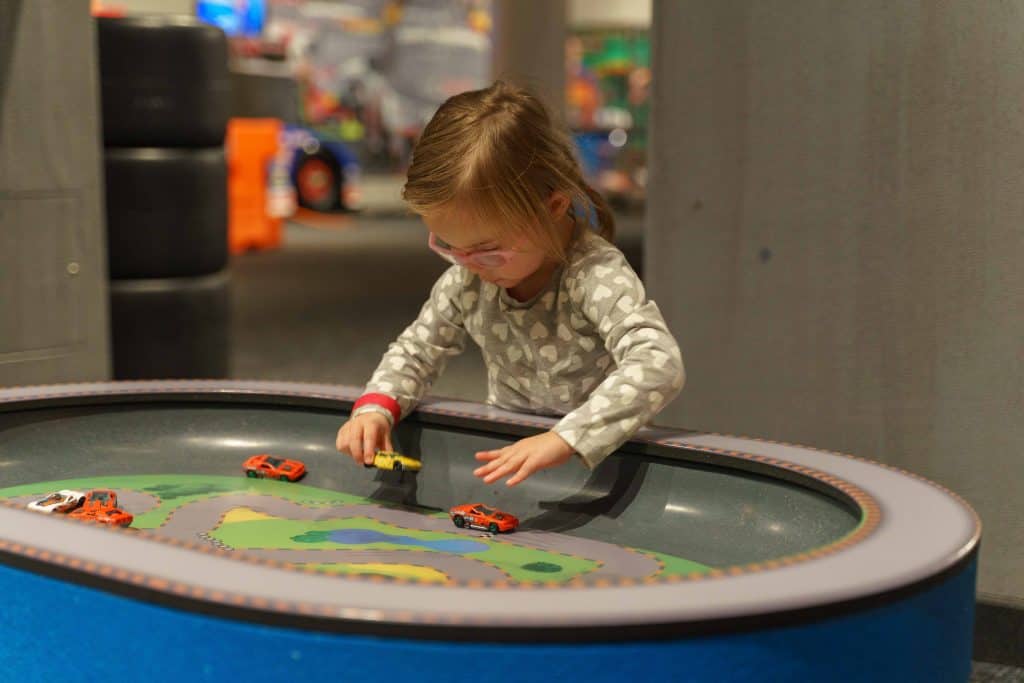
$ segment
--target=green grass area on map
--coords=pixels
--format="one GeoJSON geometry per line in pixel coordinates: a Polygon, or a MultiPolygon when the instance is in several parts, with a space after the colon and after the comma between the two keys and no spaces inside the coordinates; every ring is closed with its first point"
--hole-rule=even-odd
{"type": "Polygon", "coordinates": [[[367,502],[361,497],[293,483],[261,479],[250,479],[240,474],[236,477],[208,475],[134,475],[81,478],[37,483],[0,489],[0,498],[10,498],[47,493],[61,489],[86,490],[100,488],[135,491],[152,495],[160,499],[159,506],[142,514],[136,514],[132,528],[154,528],[160,526],[170,513],[188,503],[223,495],[271,495],[310,506],[330,506],[362,503],[367,502]]]}
{"type": "MultiPolygon", "coordinates": [[[[316,521],[273,518],[242,521],[222,525],[210,535],[235,548],[399,550],[429,553],[437,551],[417,546],[392,543],[339,544],[328,540],[308,542],[293,540],[298,537],[312,538],[339,529],[368,529],[395,536],[406,536],[421,540],[471,540],[488,549],[464,555],[498,567],[517,582],[564,582],[583,576],[597,568],[597,563],[587,559],[515,545],[512,536],[509,541],[452,533],[423,531],[394,526],[374,519],[359,517],[316,521]]],[[[133,528],[156,528],[163,524],[170,513],[191,502],[227,495],[270,495],[314,508],[360,504],[372,504],[382,508],[410,509],[369,500],[362,497],[294,483],[248,478],[240,473],[237,477],[209,475],[126,475],[93,477],[40,482],[0,489],[0,499],[42,495],[61,489],[87,490],[95,488],[105,488],[149,494],[160,500],[159,505],[144,513],[134,515],[133,528]]],[[[659,578],[710,571],[712,567],[671,555],[640,549],[634,550],[660,560],[664,568],[654,576],[659,578]]],[[[405,576],[410,571],[399,567],[369,569],[363,565],[338,563],[315,566],[329,572],[405,576]]],[[[423,512],[427,518],[446,518],[445,512],[423,512]]]]}
{"type": "Polygon", "coordinates": [[[394,526],[365,517],[314,521],[271,518],[222,524],[210,536],[237,549],[258,549],[262,548],[316,550],[342,549],[357,550],[400,550],[429,553],[437,551],[418,546],[384,542],[349,544],[338,543],[327,540],[308,542],[295,539],[315,537],[319,531],[326,539],[326,533],[343,529],[373,530],[389,535],[410,537],[422,541],[474,541],[487,549],[464,554],[465,557],[493,565],[505,572],[514,580],[523,582],[568,581],[586,574],[598,566],[597,561],[516,545],[513,538],[508,542],[495,541],[485,537],[467,537],[463,534],[426,531],[394,526]]]}
{"type": "Polygon", "coordinates": [[[652,551],[636,549],[638,552],[655,558],[662,563],[664,569],[653,575],[656,578],[664,578],[668,576],[680,575],[684,576],[693,573],[705,573],[711,571],[713,567],[679,557],[652,551]]]}

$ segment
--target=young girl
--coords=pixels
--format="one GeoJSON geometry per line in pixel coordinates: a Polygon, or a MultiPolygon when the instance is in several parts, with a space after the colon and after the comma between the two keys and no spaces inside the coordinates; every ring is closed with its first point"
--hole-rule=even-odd
{"type": "Polygon", "coordinates": [[[592,469],[660,411],[680,391],[685,378],[679,349],[654,302],[647,299],[639,278],[611,243],[615,222],[606,201],[583,180],[567,136],[556,128],[541,102],[525,90],[499,82],[486,89],[464,93],[448,99],[429,122],[415,148],[402,197],[429,229],[429,247],[454,264],[439,278],[417,319],[391,344],[337,438],[337,448],[359,463],[372,463],[376,449],[391,449],[390,428],[412,410],[441,372],[449,356],[462,352],[467,335],[480,346],[488,371],[488,403],[512,411],[564,416],[551,430],[494,451],[478,452],[476,474],[489,484],[505,476],[512,487],[539,470],[563,464],[575,454],[592,469]]]}

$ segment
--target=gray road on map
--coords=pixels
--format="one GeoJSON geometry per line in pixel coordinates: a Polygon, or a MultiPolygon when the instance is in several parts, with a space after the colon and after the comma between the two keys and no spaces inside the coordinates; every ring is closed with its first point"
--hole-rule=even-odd
{"type": "MultiPolygon", "coordinates": [[[[474,537],[476,532],[455,529],[447,518],[432,517],[418,513],[366,504],[310,508],[277,497],[246,494],[220,496],[190,503],[174,511],[159,532],[183,540],[195,540],[197,532],[213,530],[231,509],[242,507],[281,518],[314,521],[363,517],[411,530],[453,533],[474,537]]],[[[656,560],[640,553],[609,543],[555,533],[524,531],[498,537],[501,542],[584,558],[600,563],[598,568],[587,574],[587,578],[627,578],[642,579],[656,573],[660,567],[656,560]]],[[[431,552],[428,563],[441,571],[456,570],[459,577],[496,579],[507,578],[498,570],[471,560],[465,561],[481,567],[473,573],[462,569],[463,562],[441,562],[440,558],[463,559],[455,555],[431,552]]],[[[336,559],[329,561],[394,562],[395,551],[366,551],[336,550],[336,559]],[[360,560],[345,559],[359,553],[360,560]]],[[[269,552],[282,561],[305,562],[314,560],[285,559],[306,551],[282,550],[269,552]]],[[[420,564],[427,563],[424,555],[420,554],[420,564]]]]}
{"type": "MultiPolygon", "coordinates": [[[[281,498],[244,493],[223,495],[189,502],[173,511],[156,533],[189,542],[210,542],[204,535],[215,529],[231,510],[243,507],[278,518],[311,521],[338,519],[365,518],[416,531],[443,532],[475,538],[480,536],[479,532],[455,529],[448,518],[431,517],[420,513],[366,504],[320,507],[305,506],[281,498]]],[[[471,580],[496,581],[509,580],[509,576],[499,569],[466,556],[436,551],[390,550],[312,549],[308,550],[240,548],[246,555],[288,563],[397,563],[433,567],[455,580],[471,580]]],[[[632,550],[604,542],[550,532],[521,531],[501,535],[492,540],[528,548],[569,555],[597,562],[600,566],[585,575],[589,579],[641,579],[654,575],[660,568],[659,563],[652,558],[632,550]]],[[[120,504],[137,516],[156,507],[160,500],[148,494],[130,490],[116,490],[120,504]]],[[[36,497],[19,497],[16,501],[27,502],[36,497]]]]}

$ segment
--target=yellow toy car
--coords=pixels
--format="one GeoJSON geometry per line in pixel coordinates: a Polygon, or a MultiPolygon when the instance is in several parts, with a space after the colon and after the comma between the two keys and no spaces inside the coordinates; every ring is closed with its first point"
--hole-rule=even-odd
{"type": "Polygon", "coordinates": [[[373,465],[366,465],[368,468],[372,466],[382,470],[401,471],[405,470],[418,471],[422,468],[419,461],[395,452],[382,450],[375,453],[373,465]]]}

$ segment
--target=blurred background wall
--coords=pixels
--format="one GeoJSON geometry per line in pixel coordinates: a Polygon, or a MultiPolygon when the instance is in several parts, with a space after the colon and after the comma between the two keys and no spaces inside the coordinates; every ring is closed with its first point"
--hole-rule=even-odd
{"type": "Polygon", "coordinates": [[[4,384],[42,383],[104,378],[110,373],[105,235],[103,217],[95,32],[86,3],[61,0],[11,0],[0,4],[0,377],[4,384]]]}
{"type": "Polygon", "coordinates": [[[656,2],[653,21],[655,92],[652,110],[651,178],[645,239],[647,283],[682,344],[688,370],[687,388],[665,416],[669,422],[699,429],[766,437],[852,453],[918,472],[966,496],[985,523],[979,586],[984,598],[1024,607],[1024,512],[1020,490],[1024,477],[1024,168],[1024,42],[1024,5],[1016,3],[868,2],[713,3],[672,1],[656,2]]]}

